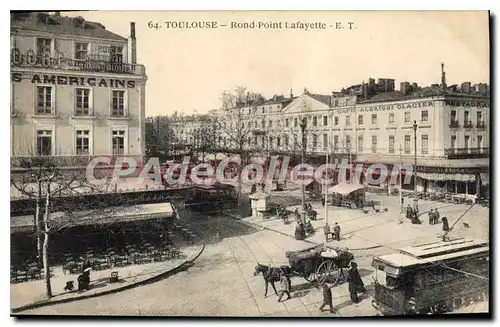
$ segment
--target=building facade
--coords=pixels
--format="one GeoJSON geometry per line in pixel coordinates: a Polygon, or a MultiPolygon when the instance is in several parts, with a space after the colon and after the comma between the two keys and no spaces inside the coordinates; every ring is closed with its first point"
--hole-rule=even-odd
{"type": "Polygon", "coordinates": [[[73,165],[86,164],[92,157],[105,156],[131,156],[141,165],[145,151],[145,89],[147,77],[144,66],[137,63],[136,50],[135,23],[131,23],[129,39],[108,31],[101,23],[87,21],[81,17],[63,17],[59,14],[37,13],[12,13],[11,21],[11,156],[52,156],[62,159],[68,159],[67,163],[73,165]]]}
{"type": "MultiPolygon", "coordinates": [[[[228,112],[223,110],[216,116],[218,144],[233,149],[239,145],[228,141],[241,140],[245,150],[266,155],[290,155],[295,156],[304,150],[309,163],[325,163],[327,152],[332,163],[345,159],[356,165],[384,164],[390,172],[394,166],[401,164],[416,166],[416,190],[420,192],[447,192],[479,195],[485,191],[484,185],[489,184],[490,110],[489,90],[487,84],[471,85],[470,81],[459,85],[447,86],[443,66],[442,83],[422,88],[415,83],[401,82],[399,90],[395,90],[395,80],[386,78],[375,80],[370,78],[368,82],[326,95],[314,94],[306,90],[299,96],[282,97],[257,101],[235,108],[228,112]],[[304,117],[306,124],[303,138],[301,124],[304,117]]],[[[396,181],[390,174],[381,186],[387,188],[391,181],[399,185],[399,177],[396,181]]],[[[360,173],[358,182],[367,183],[365,173],[360,173]]],[[[411,183],[402,187],[413,190],[415,186],[415,177],[411,183]]]]}

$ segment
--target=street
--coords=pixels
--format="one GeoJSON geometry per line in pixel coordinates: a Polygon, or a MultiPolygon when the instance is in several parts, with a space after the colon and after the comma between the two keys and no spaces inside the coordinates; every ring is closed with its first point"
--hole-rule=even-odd
{"type": "MultiPolygon", "coordinates": [[[[49,306],[22,312],[22,314],[99,315],[143,315],[160,316],[164,315],[193,316],[329,316],[328,311],[320,312],[318,308],[322,300],[321,290],[315,288],[305,280],[297,277],[292,278],[293,298],[283,303],[279,303],[270,286],[268,296],[264,299],[264,282],[262,276],[252,276],[256,263],[275,265],[288,264],[283,252],[308,247],[311,245],[270,231],[261,231],[253,234],[228,238],[218,243],[209,245],[206,250],[193,267],[186,271],[161,281],[120,293],[64,304],[49,306]]],[[[333,289],[334,303],[339,315],[373,315],[377,312],[372,308],[369,297],[356,305],[351,305],[346,284],[337,286],[333,289]]],[[[359,258],[360,271],[369,265],[370,257],[366,254],[359,258]]],[[[362,278],[369,284],[370,275],[366,275],[362,278]]]]}
{"type": "MultiPolygon", "coordinates": [[[[292,277],[292,299],[279,304],[270,285],[267,298],[264,297],[264,282],[262,276],[254,276],[253,271],[257,263],[274,266],[287,265],[289,260],[285,257],[285,252],[311,247],[310,243],[296,240],[285,233],[279,233],[269,229],[260,230],[240,221],[228,217],[206,216],[195,214],[181,221],[202,237],[208,244],[204,253],[189,270],[152,284],[115,294],[64,304],[49,306],[22,312],[22,314],[92,315],[203,316],[331,316],[328,311],[320,312],[319,307],[322,301],[322,292],[316,286],[299,277],[292,277]]],[[[384,204],[389,207],[390,216],[369,216],[365,219],[355,219],[349,216],[357,213],[346,211],[339,214],[351,224],[343,230],[355,236],[392,245],[368,249],[352,249],[354,256],[367,289],[367,294],[362,294],[360,303],[354,305],[350,301],[346,283],[335,286],[332,290],[334,299],[335,316],[374,316],[378,312],[371,306],[372,292],[372,283],[376,273],[370,265],[372,257],[394,251],[395,246],[406,246],[417,236],[429,233],[434,234],[441,229],[437,226],[412,225],[408,222],[398,226],[397,219],[392,218],[397,210],[395,199],[386,198],[384,204]],[[387,223],[379,223],[384,219],[388,219],[387,223]]],[[[474,216],[467,218],[473,228],[459,230],[461,235],[487,238],[487,209],[478,207],[473,210],[474,216]]],[[[443,211],[457,215],[463,211],[462,207],[442,206],[443,211]]],[[[323,236],[320,231],[311,240],[320,243],[323,236]]],[[[422,203],[422,208],[439,206],[435,203],[422,203]]],[[[276,223],[283,227],[279,219],[276,223]]],[[[322,219],[316,223],[322,224],[322,219]]]]}

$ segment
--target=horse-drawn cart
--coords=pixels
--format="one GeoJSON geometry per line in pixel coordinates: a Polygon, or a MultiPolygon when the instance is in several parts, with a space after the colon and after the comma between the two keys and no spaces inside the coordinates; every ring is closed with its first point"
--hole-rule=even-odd
{"type": "Polygon", "coordinates": [[[289,251],[285,253],[286,256],[289,260],[290,267],[295,275],[305,278],[307,281],[312,282],[316,281],[321,285],[325,283],[337,283],[339,279],[344,277],[343,270],[344,268],[348,268],[350,263],[354,258],[353,254],[344,249],[324,246],[325,245],[319,245],[314,247],[297,251],[289,251]]]}

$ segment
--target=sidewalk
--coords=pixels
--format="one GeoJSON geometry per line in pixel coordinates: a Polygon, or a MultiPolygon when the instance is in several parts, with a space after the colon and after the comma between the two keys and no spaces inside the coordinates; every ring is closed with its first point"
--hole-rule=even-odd
{"type": "MultiPolygon", "coordinates": [[[[466,205],[445,204],[433,201],[419,201],[422,225],[412,225],[409,219],[403,218],[403,223],[399,225],[400,214],[399,199],[395,197],[372,195],[368,195],[369,200],[382,200],[382,207],[389,211],[376,212],[370,208],[364,208],[369,212],[365,214],[360,210],[328,206],[328,223],[331,227],[336,221],[341,226],[341,241],[335,241],[329,240],[328,244],[340,247],[345,247],[351,250],[364,250],[384,246],[391,249],[430,242],[437,241],[439,236],[443,234],[442,224],[429,225],[426,212],[432,208],[439,208],[442,217],[447,216],[451,225],[470,207],[466,205]]],[[[462,220],[457,224],[450,235],[456,237],[468,237],[488,239],[489,227],[489,218],[488,208],[478,207],[473,208],[463,216],[462,220]],[[463,222],[468,222],[471,228],[465,228],[463,222]]],[[[278,217],[271,217],[266,219],[250,217],[241,220],[294,238],[295,226],[293,214],[290,218],[291,223],[286,225],[278,217]]],[[[325,238],[323,230],[326,221],[324,207],[318,202],[309,202],[318,213],[317,221],[310,221],[317,233],[307,236],[306,241],[316,244],[325,243],[325,238]]],[[[287,208],[289,212],[293,212],[297,206],[292,206],[287,208]]]]}
{"type": "Polygon", "coordinates": [[[181,249],[181,258],[162,262],[113,268],[113,270],[118,272],[119,281],[115,283],[109,283],[110,274],[111,270],[91,271],[90,279],[91,277],[90,290],[79,293],[77,289],[70,292],[63,290],[67,281],[74,281],[75,289],[78,287],[77,279],[79,275],[64,275],[61,266],[53,267],[53,275],[51,282],[53,297],[48,300],[45,295],[46,291],[45,280],[39,280],[10,285],[11,311],[17,311],[26,306],[40,306],[72,301],[121,291],[164,274],[195,258],[201,250],[202,246],[194,246],[181,249]]]}

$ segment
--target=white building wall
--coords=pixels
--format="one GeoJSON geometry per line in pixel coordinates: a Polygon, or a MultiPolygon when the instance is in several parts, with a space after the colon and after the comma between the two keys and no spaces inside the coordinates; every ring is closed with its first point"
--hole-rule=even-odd
{"type": "MultiPolygon", "coordinates": [[[[11,67],[11,75],[16,74],[16,78],[11,78],[12,99],[11,132],[12,136],[11,145],[12,155],[19,156],[34,152],[36,147],[36,129],[52,129],[53,156],[76,156],[76,129],[86,129],[91,131],[89,144],[90,156],[112,155],[111,136],[114,129],[125,130],[124,154],[136,157],[137,160],[142,160],[145,150],[145,87],[146,77],[142,66],[138,65],[134,74],[80,71],[75,67],[58,66],[54,67],[11,67]],[[53,115],[35,115],[37,85],[53,87],[53,115]],[[83,117],[75,116],[76,99],[75,94],[78,87],[90,88],[90,115],[83,117]],[[111,90],[125,90],[125,117],[111,117],[111,90]],[[52,84],[50,80],[44,81],[44,74],[48,77],[57,76],[66,77],[86,78],[85,86],[71,84],[67,78],[66,84],[52,84]],[[110,80],[125,81],[125,87],[118,85],[111,86],[110,80]],[[108,85],[99,87],[97,84],[102,79],[106,80],[108,85]],[[96,85],[88,85],[87,78],[95,79],[96,85]],[[34,80],[34,75],[40,76],[40,81],[34,80]],[[129,87],[128,82],[134,83],[134,87],[129,87]],[[20,76],[22,81],[17,81],[20,76]]],[[[52,39],[53,57],[59,52],[66,58],[74,58],[75,42],[89,42],[89,54],[102,54],[101,50],[112,45],[123,47],[123,62],[127,64],[127,41],[90,39],[64,35],[54,35],[36,31],[18,31],[19,34],[11,35],[11,45],[23,54],[30,50],[36,50],[36,37],[52,39]]]]}

